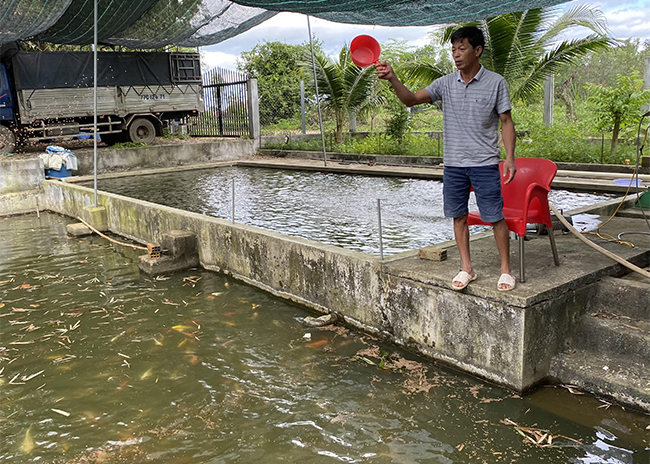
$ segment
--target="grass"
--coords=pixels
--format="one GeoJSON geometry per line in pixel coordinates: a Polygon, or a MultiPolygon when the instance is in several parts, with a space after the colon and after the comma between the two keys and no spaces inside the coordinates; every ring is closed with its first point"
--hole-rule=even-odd
{"type": "MultiPolygon", "coordinates": [[[[425,134],[406,134],[401,141],[384,134],[371,134],[366,137],[345,135],[341,143],[337,143],[334,138],[334,133],[325,134],[326,151],[337,153],[398,155],[413,156],[438,156],[442,154],[442,143],[438,152],[438,141],[425,134]]],[[[290,139],[287,143],[281,142],[265,144],[265,148],[310,151],[322,151],[322,143],[320,137],[305,141],[298,141],[290,139]]]]}
{"type": "MultiPolygon", "coordinates": [[[[543,102],[529,105],[513,105],[513,117],[517,131],[522,135],[518,138],[515,154],[519,157],[538,157],[550,159],[557,162],[624,164],[628,159],[633,165],[636,159],[635,128],[630,127],[622,131],[615,155],[610,154],[611,134],[600,134],[595,129],[594,113],[587,103],[577,104],[577,121],[568,120],[563,106],[556,105],[554,111],[554,123],[550,128],[543,124],[543,102]]],[[[425,135],[418,135],[408,132],[401,141],[390,137],[383,133],[386,122],[390,116],[386,110],[376,114],[371,126],[369,119],[358,119],[357,132],[372,132],[367,138],[345,135],[341,144],[334,141],[334,123],[330,120],[324,121],[325,139],[326,150],[330,152],[368,154],[423,156],[443,156],[442,142],[438,147],[438,141],[425,135]],[[371,127],[376,130],[373,134],[371,127]]],[[[427,106],[410,116],[409,125],[411,131],[442,131],[442,113],[433,106],[427,106]]],[[[263,134],[300,134],[300,118],[293,118],[262,129],[263,134]]],[[[301,142],[291,140],[287,143],[277,143],[264,145],[269,148],[316,151],[322,151],[320,139],[301,142]]],[[[312,122],[307,128],[318,130],[318,125],[312,122]]]]}
{"type": "Polygon", "coordinates": [[[121,143],[118,143],[111,146],[112,149],[119,149],[138,148],[147,147],[151,146],[151,145],[141,142],[125,142],[121,143]]]}

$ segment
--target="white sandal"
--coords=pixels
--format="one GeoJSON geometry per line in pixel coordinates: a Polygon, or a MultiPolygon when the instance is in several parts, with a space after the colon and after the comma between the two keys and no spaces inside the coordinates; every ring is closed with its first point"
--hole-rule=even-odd
{"type": "Polygon", "coordinates": [[[500,275],[500,277],[497,284],[497,287],[499,291],[510,291],[514,289],[516,285],[516,279],[512,276],[509,274],[505,273],[500,275]],[[508,288],[502,288],[499,286],[503,284],[507,285],[510,287],[508,288]]]}
{"type": "Polygon", "coordinates": [[[461,270],[454,278],[452,281],[452,289],[458,291],[464,289],[472,281],[477,280],[477,274],[472,275],[465,271],[461,270]],[[460,282],[463,286],[455,286],[453,282],[460,282]]]}

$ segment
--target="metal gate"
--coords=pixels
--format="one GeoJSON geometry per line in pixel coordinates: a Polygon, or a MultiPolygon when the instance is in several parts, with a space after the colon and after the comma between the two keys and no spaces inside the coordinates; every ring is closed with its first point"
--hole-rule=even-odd
{"type": "Polygon", "coordinates": [[[247,88],[248,76],[238,72],[217,67],[203,73],[203,89],[204,111],[196,117],[190,118],[188,128],[190,135],[198,137],[236,137],[249,135],[250,131],[248,107],[248,93],[247,88]]]}

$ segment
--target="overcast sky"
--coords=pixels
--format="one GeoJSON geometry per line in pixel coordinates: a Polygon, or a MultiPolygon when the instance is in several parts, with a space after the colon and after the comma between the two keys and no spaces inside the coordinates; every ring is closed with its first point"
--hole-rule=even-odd
{"type": "MultiPolygon", "coordinates": [[[[308,41],[307,22],[306,16],[294,13],[280,13],[271,19],[240,35],[218,44],[201,48],[204,62],[210,67],[217,66],[234,69],[236,65],[236,61],[241,52],[250,50],[258,43],[278,41],[290,44],[299,44],[308,41]]],[[[374,36],[381,44],[389,40],[406,41],[410,46],[419,47],[428,43],[427,33],[434,30],[434,26],[426,27],[391,27],[352,25],[330,22],[311,17],[312,34],[324,43],[325,50],[328,54],[335,55],[345,43],[349,43],[358,34],[368,34],[374,36]]],[[[644,40],[650,40],[650,6],[648,0],[601,0],[588,2],[589,4],[599,8],[604,12],[613,37],[618,39],[637,38],[644,40]]],[[[584,1],[573,1],[560,6],[565,8],[585,3],[584,1]]]]}

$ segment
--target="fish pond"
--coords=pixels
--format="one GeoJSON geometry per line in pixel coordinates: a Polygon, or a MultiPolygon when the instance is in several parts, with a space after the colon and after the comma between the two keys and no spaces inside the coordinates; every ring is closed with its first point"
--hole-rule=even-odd
{"type": "Polygon", "coordinates": [[[567,388],[546,386],[525,397],[448,369],[341,326],[310,328],[303,323],[309,311],[216,273],[195,269],[159,279],[139,274],[136,252],[98,237],[67,238],[65,226],[73,220],[52,214],[0,218],[0,463],[156,463],[165,464],[302,462],[307,463],[605,463],[609,464],[648,463],[648,417],[567,388]]]}
{"type": "MultiPolygon", "coordinates": [[[[214,217],[231,220],[233,211],[233,182],[235,191],[234,204],[235,221],[285,234],[373,254],[379,254],[379,226],[377,200],[381,200],[382,237],[384,254],[389,255],[452,239],[453,235],[452,221],[444,217],[442,201],[442,185],[441,181],[255,168],[230,167],[217,169],[180,171],[176,173],[104,179],[99,180],[98,189],[214,217]]],[[[562,190],[550,192],[549,199],[558,209],[569,210],[598,203],[610,199],[613,195],[568,192],[562,190]]],[[[484,226],[472,226],[471,232],[486,230],[484,226]]],[[[472,197],[470,209],[478,209],[472,197]]]]}

